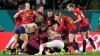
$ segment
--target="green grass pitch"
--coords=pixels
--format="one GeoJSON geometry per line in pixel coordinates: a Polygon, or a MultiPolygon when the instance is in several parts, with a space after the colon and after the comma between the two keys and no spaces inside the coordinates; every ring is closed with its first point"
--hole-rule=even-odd
{"type": "MultiPolygon", "coordinates": [[[[68,55],[63,55],[66,56],[100,56],[100,51],[98,51],[94,54],[93,55],[93,51],[87,51],[87,54],[81,54],[75,55],[72,51],[72,53],[68,55]]],[[[33,55],[10,55],[11,56],[35,56],[33,55]]],[[[5,56],[1,50],[0,52],[0,56],[5,56]]],[[[60,55],[54,55],[55,56],[62,56],[60,55]]],[[[44,55],[42,56],[46,56],[48,55],[44,55]]],[[[49,56],[53,56],[53,55],[49,55],[49,56]]],[[[8,55],[6,55],[6,56],[10,56],[8,55]]]]}

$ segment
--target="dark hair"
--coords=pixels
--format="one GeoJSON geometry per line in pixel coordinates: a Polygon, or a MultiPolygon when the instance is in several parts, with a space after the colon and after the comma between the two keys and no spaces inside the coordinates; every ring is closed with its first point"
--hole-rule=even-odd
{"type": "Polygon", "coordinates": [[[25,9],[25,4],[21,4],[23,5],[19,5],[19,9],[22,9],[20,10],[25,9]]]}
{"type": "Polygon", "coordinates": [[[62,12],[58,12],[54,14],[57,16],[60,16],[61,13],[61,17],[63,15],[62,12]]]}
{"type": "Polygon", "coordinates": [[[43,7],[43,5],[37,5],[37,8],[35,9],[40,9],[38,8],[43,7]]]}
{"type": "Polygon", "coordinates": [[[75,4],[71,3],[67,5],[67,6],[75,8],[75,4]]]}

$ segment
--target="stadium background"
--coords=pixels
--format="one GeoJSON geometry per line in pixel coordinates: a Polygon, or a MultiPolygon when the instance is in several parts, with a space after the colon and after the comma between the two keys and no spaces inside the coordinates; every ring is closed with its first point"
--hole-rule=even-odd
{"type": "MultiPolygon", "coordinates": [[[[11,0],[0,0],[0,23],[2,25],[4,32],[0,32],[0,37],[1,39],[0,39],[0,50],[4,50],[9,42],[11,41],[11,39],[13,36],[14,33],[13,34],[14,24],[15,22],[14,22],[14,19],[13,17],[17,10],[16,10],[19,4],[19,3],[25,3],[25,1],[29,1],[29,3],[34,6],[35,5],[36,6],[36,3],[33,2],[32,1],[35,1],[36,2],[36,0],[12,0],[12,2],[11,2],[11,0]],[[17,3],[17,1],[19,2],[18,5],[16,4],[17,3]],[[8,1],[10,1],[11,3],[8,3],[8,1]],[[2,3],[4,2],[5,4],[2,3]],[[12,7],[11,5],[13,5],[12,7]],[[13,4],[12,3],[13,2],[13,4]],[[6,9],[6,10],[5,9],[6,9]]],[[[91,27],[92,29],[91,30],[92,31],[90,35],[93,39],[98,49],[100,50],[100,32],[97,32],[98,29],[98,19],[100,18],[100,11],[99,11],[100,9],[99,7],[100,7],[100,0],[60,0],[61,1],[61,4],[57,4],[57,1],[59,1],[59,0],[45,0],[47,3],[46,7],[45,8],[48,9],[48,7],[51,7],[51,9],[54,7],[53,5],[55,4],[56,5],[58,6],[58,5],[62,5],[63,2],[62,1],[75,1],[72,3],[79,4],[79,5],[83,5],[81,7],[86,5],[87,7],[86,9],[83,9],[83,12],[84,14],[88,19],[91,25],[91,27]],[[92,5],[92,8],[89,8],[89,4],[91,4],[92,5]],[[52,1],[54,1],[56,3],[52,4],[52,1]],[[98,7],[97,5],[99,5],[98,7]],[[82,2],[83,1],[83,2],[82,2]],[[94,1],[95,1],[95,2],[94,1]],[[86,4],[87,4],[87,5],[86,4]]],[[[59,8],[57,9],[57,8],[54,9],[53,11],[55,12],[61,11],[63,14],[70,16],[73,20],[75,20],[71,11],[71,13],[66,10],[62,9],[59,8]]],[[[79,33],[77,34],[78,40],[80,46],[80,49],[82,48],[82,41],[81,41],[81,38],[79,33]]],[[[87,50],[93,50],[93,48],[91,46],[89,42],[87,42],[87,50]]],[[[47,11],[44,11],[45,14],[47,11]]],[[[79,27],[77,26],[77,27],[79,27]]],[[[55,6],[56,7],[56,6],[55,6]]],[[[49,8],[50,9],[50,8],[49,8]]],[[[77,25],[77,24],[76,24],[77,25]]]]}
{"type": "MultiPolygon", "coordinates": [[[[14,18],[13,17],[16,12],[16,10],[0,10],[0,18],[1,16],[0,24],[2,25],[4,32],[0,32],[0,37],[3,39],[0,39],[0,50],[4,50],[9,42],[11,41],[11,37],[12,39],[14,32],[13,34],[14,24],[14,18]]],[[[84,14],[88,19],[91,25],[92,29],[91,31],[92,31],[90,35],[94,40],[95,43],[98,49],[100,50],[100,32],[97,32],[98,26],[98,20],[100,16],[100,11],[85,11],[87,10],[83,11],[84,14]]],[[[53,12],[56,12],[61,11],[64,15],[68,15],[69,16],[74,20],[75,20],[73,16],[72,11],[71,13],[67,11],[63,10],[56,10],[53,12]]],[[[81,38],[79,32],[77,35],[79,43],[80,48],[82,51],[82,43],[81,38]]],[[[91,47],[89,42],[87,40],[87,50],[93,50],[93,48],[91,47]]],[[[45,14],[47,11],[44,11],[45,14]]]]}
{"type": "MultiPolygon", "coordinates": [[[[13,17],[17,10],[0,10],[0,19],[1,17],[0,23],[2,26],[4,31],[7,32],[12,32],[14,28],[14,24],[15,22],[13,17]]],[[[100,17],[100,11],[95,10],[97,11],[93,11],[89,10],[91,11],[87,10],[83,10],[84,15],[87,17],[91,25],[92,29],[91,31],[94,32],[96,32],[98,28],[98,20],[100,17]],[[94,26],[95,26],[95,27],[94,28],[94,26]]],[[[74,20],[75,20],[73,16],[72,11],[71,13],[65,10],[56,10],[52,12],[57,12],[61,11],[64,15],[68,15],[69,16],[74,20]]],[[[44,12],[46,15],[47,10],[45,10],[44,12]]],[[[76,23],[76,25],[77,25],[77,24],[76,23]]]]}

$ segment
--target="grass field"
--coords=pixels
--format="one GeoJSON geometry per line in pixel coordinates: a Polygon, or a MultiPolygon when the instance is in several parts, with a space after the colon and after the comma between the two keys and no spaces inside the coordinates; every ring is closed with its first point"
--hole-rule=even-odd
{"type": "MultiPolygon", "coordinates": [[[[92,51],[87,51],[87,54],[81,54],[75,55],[72,51],[72,53],[68,55],[63,55],[66,56],[100,56],[100,51],[97,51],[94,55],[92,51]]],[[[11,55],[14,56],[35,56],[33,55],[11,55]]],[[[5,56],[1,50],[0,52],[0,56],[5,56]]],[[[62,56],[60,55],[54,55],[55,56],[62,56]]],[[[48,55],[44,55],[42,56],[46,56],[48,55]]],[[[49,56],[53,56],[53,55],[49,55],[49,56]]],[[[5,55],[8,56],[10,55],[5,55]]]]}

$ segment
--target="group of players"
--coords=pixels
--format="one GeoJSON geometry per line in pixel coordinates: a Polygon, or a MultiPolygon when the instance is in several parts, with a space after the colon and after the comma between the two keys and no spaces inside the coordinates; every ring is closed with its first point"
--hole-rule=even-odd
{"type": "Polygon", "coordinates": [[[72,46],[74,49],[75,50],[75,54],[80,54],[80,51],[78,47],[78,43],[76,39],[76,34],[77,28],[75,24],[78,23],[81,35],[83,42],[83,52],[81,53],[86,54],[86,39],[88,39],[93,47],[95,52],[96,50],[96,48],[94,42],[92,38],[90,38],[89,33],[90,26],[88,21],[86,17],[83,14],[80,9],[75,6],[75,5],[71,3],[66,6],[68,10],[69,11],[73,11],[73,14],[76,20],[77,21],[73,21],[69,16],[64,15],[60,12],[54,13],[52,11],[48,11],[47,14],[44,14],[43,11],[43,7],[41,6],[35,11],[31,9],[30,10],[30,5],[29,3],[25,3],[24,5],[19,6],[18,12],[14,15],[15,23],[16,23],[15,25],[14,34],[15,32],[14,36],[15,40],[14,41],[9,48],[10,52],[9,54],[14,54],[17,48],[19,51],[18,54],[23,54],[25,53],[38,55],[47,54],[53,53],[57,52],[63,55],[67,53],[65,52],[68,52],[68,50],[67,46],[72,46]],[[18,48],[19,46],[19,49],[18,48]]]}

